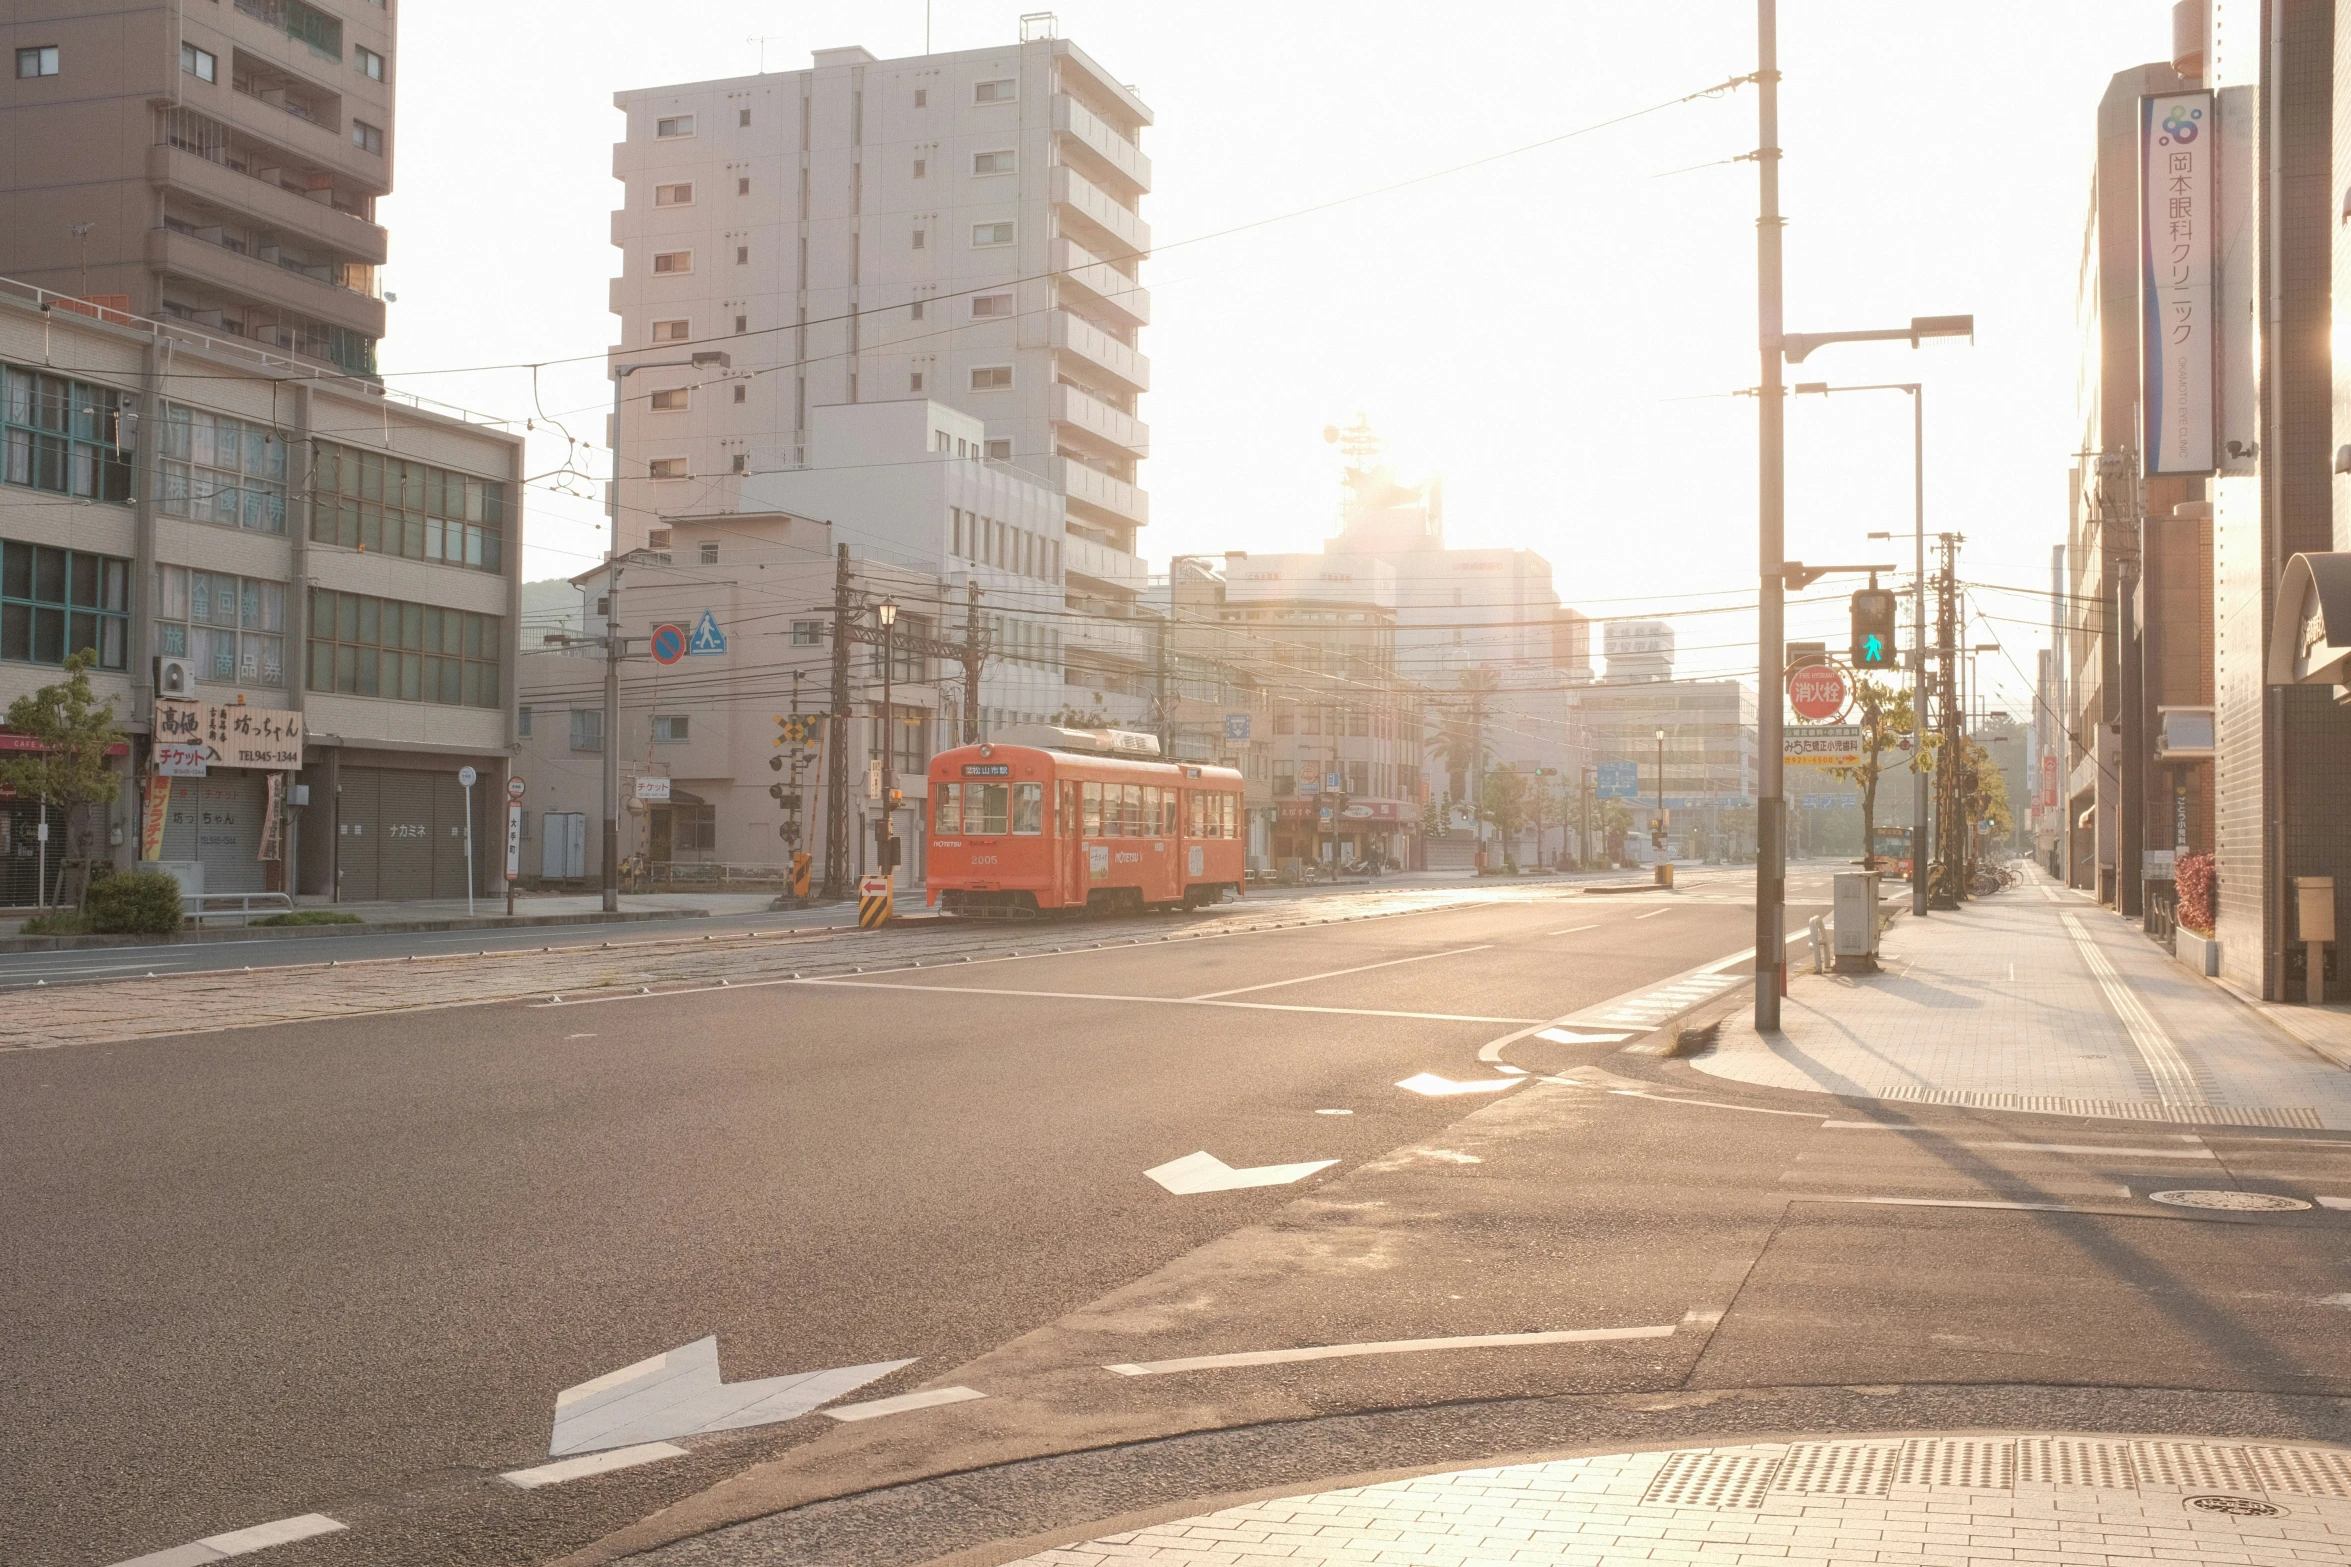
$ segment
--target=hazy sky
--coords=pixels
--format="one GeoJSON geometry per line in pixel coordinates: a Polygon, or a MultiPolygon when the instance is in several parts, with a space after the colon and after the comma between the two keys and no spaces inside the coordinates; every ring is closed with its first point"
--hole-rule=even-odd
{"type": "MultiPolygon", "coordinates": [[[[1567,601],[1598,615],[1692,607],[1693,592],[1754,593],[1755,405],[1729,392],[1754,382],[1754,165],[1724,162],[1756,145],[1752,88],[1301,217],[1283,215],[1525,145],[1696,91],[1754,68],[1754,8],[1740,0],[1435,7],[1384,0],[1219,8],[1105,2],[1062,5],[1059,28],[1151,103],[1153,323],[1147,552],[1312,549],[1332,530],[1339,461],[1319,432],[1364,411],[1407,471],[1443,473],[1451,542],[1538,549],[1567,601]]],[[[2112,72],[2169,52],[2165,0],[1982,0],[1971,8],[1840,0],[1783,0],[1780,37],[1787,316],[1791,330],[1898,326],[1916,314],[1974,313],[1977,342],[1824,349],[1790,379],[1926,382],[1928,528],[1965,532],[1964,579],[2041,590],[2065,524],[2065,468],[2075,444],[2076,298],[2096,102],[2112,72]]],[[[480,0],[403,11],[397,192],[381,209],[392,234],[392,325],[383,360],[394,384],[487,412],[555,418],[600,441],[610,314],[613,90],[749,72],[803,66],[811,49],[856,43],[887,59],[923,49],[922,3],[575,2],[561,9],[480,0]],[[542,371],[420,372],[555,359],[542,371]]],[[[1791,401],[1788,554],[1816,561],[1909,558],[1862,535],[1911,525],[1908,399],[1885,393],[1791,401]]],[[[569,575],[601,555],[599,505],[540,487],[527,500],[530,575],[569,575]]],[[[1684,674],[1752,671],[1751,620],[1731,612],[1681,620],[1684,674]]],[[[934,0],[935,48],[971,48],[1016,37],[1018,6],[934,0]]],[[[1841,601],[1790,615],[1792,637],[1841,628],[1841,601]]],[[[2045,623],[2045,600],[1987,597],[1992,614],[2045,623]]],[[[534,472],[561,467],[566,443],[554,434],[534,441],[534,472]]],[[[2032,626],[2001,626],[2017,666],[2031,670],[2032,626]]],[[[2017,700],[2025,687],[1996,655],[1982,671],[2017,700]]]]}

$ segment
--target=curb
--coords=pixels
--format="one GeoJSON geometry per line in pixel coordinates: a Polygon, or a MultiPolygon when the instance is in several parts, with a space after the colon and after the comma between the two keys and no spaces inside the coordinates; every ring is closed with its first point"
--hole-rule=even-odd
{"type": "Polygon", "coordinates": [[[114,935],[0,937],[0,953],[97,950],[256,940],[329,938],[393,933],[530,928],[571,925],[628,923],[708,917],[710,910],[685,909],[670,911],[630,911],[532,916],[489,916],[480,918],[283,927],[248,926],[187,930],[160,936],[114,935]]]}

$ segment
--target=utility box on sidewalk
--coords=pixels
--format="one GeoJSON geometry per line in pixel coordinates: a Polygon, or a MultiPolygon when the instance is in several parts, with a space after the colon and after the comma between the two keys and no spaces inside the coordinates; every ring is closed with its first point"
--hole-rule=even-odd
{"type": "Polygon", "coordinates": [[[1833,878],[1833,935],[1834,971],[1840,973],[1869,973],[1878,971],[1878,896],[1881,871],[1838,873],[1833,878]]]}

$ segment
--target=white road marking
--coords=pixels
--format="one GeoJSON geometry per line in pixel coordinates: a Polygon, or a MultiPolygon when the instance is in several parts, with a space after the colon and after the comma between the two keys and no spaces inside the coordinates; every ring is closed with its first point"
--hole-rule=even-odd
{"type": "Polygon", "coordinates": [[[1491,949],[1492,943],[1447,951],[1424,954],[1249,986],[1191,996],[1183,999],[1195,1001],[1209,1000],[1365,972],[1378,969],[1491,949]]]}
{"type": "Polygon", "coordinates": [[[828,1409],[822,1412],[837,1421],[856,1422],[926,1408],[984,1398],[985,1394],[969,1387],[954,1386],[946,1388],[922,1391],[828,1409]]]}
{"type": "Polygon", "coordinates": [[[1550,936],[1560,936],[1600,928],[1599,924],[1588,924],[1546,932],[1550,936]]]}
{"type": "Polygon", "coordinates": [[[1186,1195],[1267,1186],[1289,1184],[1337,1163],[1336,1159],[1236,1169],[1202,1150],[1145,1171],[1144,1175],[1175,1195],[1186,1195]]]}
{"type": "Polygon", "coordinates": [[[1355,1113],[1351,1109],[1339,1108],[1324,1108],[1315,1110],[1317,1115],[1334,1116],[1351,1116],[1355,1113]]]}
{"type": "Polygon", "coordinates": [[[348,1526],[323,1514],[306,1514],[211,1536],[186,1544],[115,1564],[115,1567],[196,1567],[275,1546],[345,1530],[348,1526]]]}
{"type": "MultiPolygon", "coordinates": [[[[1616,1096],[1638,1098],[1655,1102],[1679,1105],[1734,1110],[1749,1113],[1761,1113],[1818,1120],[1818,1112],[1801,1112],[1658,1094],[1635,1089],[1612,1088],[1605,1091],[1616,1096]]],[[[1570,1086],[1595,1086],[1564,1078],[1547,1078],[1539,1080],[1570,1086]]]]}
{"type": "Polygon", "coordinates": [[[2184,1057],[2170,1038],[2127,985],[2079,919],[2070,913],[2061,915],[2083,959],[2147,1065],[2160,1101],[2167,1105],[2193,1105],[2204,1101],[2184,1057]]]}
{"type": "Polygon", "coordinates": [[[1534,1036],[1550,1042],[1566,1044],[1605,1043],[1619,1043],[1634,1037],[1630,1031],[1615,1031],[1599,1032],[1555,1027],[1538,1030],[1534,1036]]]}
{"type": "Polygon", "coordinates": [[[1635,916],[1635,920],[1644,920],[1660,916],[1665,913],[1672,912],[1673,908],[1669,906],[1656,909],[1644,914],[1635,916]]]}
{"type": "Polygon", "coordinates": [[[2324,1208],[2339,1210],[2351,1210],[2351,1198],[2335,1196],[2318,1196],[2314,1199],[2324,1208]]]}
{"type": "Polygon", "coordinates": [[[2065,1145],[2016,1142],[1984,1142],[1965,1145],[1997,1150],[2045,1152],[2071,1154],[2216,1160],[2218,1155],[2208,1150],[2196,1149],[2157,1149],[2092,1145],[2065,1145]]]}
{"type": "Polygon", "coordinates": [[[501,1474],[501,1478],[521,1489],[532,1489],[684,1455],[686,1450],[666,1442],[654,1442],[592,1454],[501,1474]]]}
{"type": "Polygon", "coordinates": [[[557,1395],[550,1454],[554,1458],[663,1441],[678,1437],[792,1420],[831,1400],[914,1362],[909,1359],[830,1369],[729,1384],[721,1380],[715,1335],[566,1389],[557,1395]]]}
{"type": "Polygon", "coordinates": [[[1338,1358],[1474,1348],[1526,1346],[1667,1337],[1675,1333],[1672,1325],[1397,1340],[1197,1356],[1149,1362],[1109,1364],[1104,1369],[1123,1376],[1147,1376],[1194,1370],[1282,1364],[1338,1358]]]}
{"type": "MultiPolygon", "coordinates": [[[[1097,993],[1085,993],[901,984],[852,979],[816,978],[772,982],[828,988],[871,988],[1039,999],[1062,999],[1172,1005],[1189,1005],[1300,1013],[1482,1023],[1534,1023],[1539,1027],[1541,1020],[1475,1015],[1450,1014],[1226,1000],[1097,993]]],[[[625,996],[599,999],[626,1000],[635,998],[625,996]]],[[[690,992],[672,991],[663,994],[674,995],[690,992]]]]}
{"type": "Polygon", "coordinates": [[[1499,1092],[1525,1080],[1521,1077],[1457,1082],[1432,1073],[1423,1072],[1395,1083],[1397,1087],[1430,1097],[1499,1092]]]}

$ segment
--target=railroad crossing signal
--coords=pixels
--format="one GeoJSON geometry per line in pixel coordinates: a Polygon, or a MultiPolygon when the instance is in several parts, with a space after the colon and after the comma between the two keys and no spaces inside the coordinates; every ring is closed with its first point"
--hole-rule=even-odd
{"type": "Polygon", "coordinates": [[[1897,598],[1891,590],[1871,588],[1857,591],[1851,596],[1851,632],[1850,661],[1856,670],[1888,669],[1897,665],[1896,640],[1897,598]]]}
{"type": "Polygon", "coordinates": [[[801,715],[775,715],[774,720],[780,732],[773,744],[780,747],[789,744],[813,744],[819,739],[821,718],[801,715]]]}
{"type": "Polygon", "coordinates": [[[812,855],[805,851],[794,852],[792,859],[791,889],[793,897],[805,899],[809,896],[812,855]]]}

